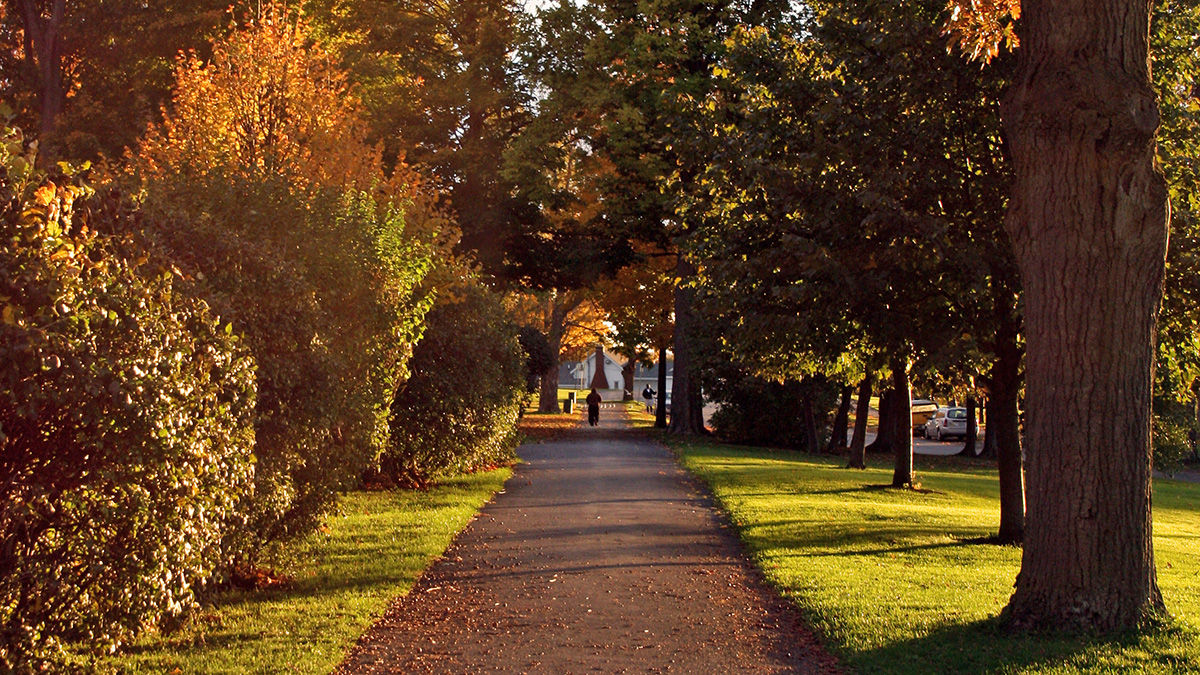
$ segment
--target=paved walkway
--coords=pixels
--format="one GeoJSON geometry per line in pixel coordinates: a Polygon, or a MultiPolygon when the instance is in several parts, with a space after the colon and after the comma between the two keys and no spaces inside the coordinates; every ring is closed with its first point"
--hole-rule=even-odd
{"type": "Polygon", "coordinates": [[[558,675],[593,673],[694,673],[698,675],[836,672],[836,664],[817,647],[793,608],[768,589],[742,555],[735,538],[709,502],[663,448],[626,430],[618,412],[605,410],[599,428],[581,427],[563,440],[520,448],[523,460],[504,490],[458,538],[443,558],[364,637],[338,672],[343,674],[392,673],[552,673],[558,675]]]}

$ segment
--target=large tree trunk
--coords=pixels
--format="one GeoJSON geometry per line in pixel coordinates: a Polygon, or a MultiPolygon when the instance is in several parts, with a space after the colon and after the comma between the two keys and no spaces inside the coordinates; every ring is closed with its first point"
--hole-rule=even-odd
{"type": "Polygon", "coordinates": [[[665,398],[666,386],[666,345],[661,343],[658,347],[658,361],[657,384],[655,407],[655,428],[664,429],[668,427],[666,409],[663,403],[665,398]]]}
{"type": "Polygon", "coordinates": [[[890,453],[894,447],[896,417],[895,412],[895,391],[890,388],[883,392],[879,399],[877,432],[875,441],[865,447],[867,452],[890,453]]]}
{"type": "Polygon", "coordinates": [[[865,469],[865,438],[869,415],[869,407],[872,388],[872,374],[868,373],[861,382],[858,389],[858,398],[856,410],[856,420],[853,435],[850,446],[848,468],[865,469]]]}
{"type": "Polygon", "coordinates": [[[636,365],[636,359],[629,356],[628,362],[622,367],[622,376],[624,381],[623,388],[622,401],[626,402],[635,400],[634,389],[635,387],[634,380],[636,365]]]}
{"type": "Polygon", "coordinates": [[[558,373],[561,356],[560,352],[566,331],[566,320],[570,310],[569,303],[564,302],[557,298],[553,298],[548,301],[552,303],[549,314],[549,324],[546,331],[547,339],[551,352],[554,356],[553,363],[543,374],[539,394],[538,413],[559,413],[561,410],[558,398],[558,373]]]}
{"type": "Polygon", "coordinates": [[[830,439],[825,451],[830,454],[840,453],[845,450],[847,446],[848,416],[854,393],[854,387],[846,384],[842,388],[840,402],[833,421],[830,439]]]}
{"type": "Polygon", "coordinates": [[[894,358],[892,364],[893,404],[893,426],[891,430],[893,437],[894,462],[893,487],[913,487],[913,446],[911,420],[911,393],[906,358],[894,358]]]}
{"type": "Polygon", "coordinates": [[[675,292],[674,370],[672,387],[672,407],[669,434],[702,435],[707,433],[703,418],[703,399],[698,382],[694,376],[693,365],[695,359],[693,341],[693,326],[695,319],[692,307],[695,291],[685,285],[695,274],[695,268],[680,254],[675,272],[680,280],[675,292]]]}
{"type": "Polygon", "coordinates": [[[1021,353],[1014,325],[1010,330],[1001,329],[997,338],[996,359],[992,366],[990,375],[992,387],[990,398],[992,410],[988,418],[987,436],[995,438],[999,468],[1000,504],[1001,515],[998,539],[1003,543],[1015,543],[1023,541],[1026,509],[1024,473],[1018,404],[1021,353]]]}
{"type": "Polygon", "coordinates": [[[1150,413],[1155,334],[1166,252],[1168,203],[1163,176],[1155,166],[1155,135],[1160,119],[1148,68],[1149,0],[1028,0],[1023,6],[1017,76],[1003,104],[1002,115],[1015,166],[1015,185],[1006,224],[1014,244],[1024,285],[1027,370],[1028,507],[1022,568],[1005,615],[1015,627],[1071,627],[1109,631],[1136,625],[1145,615],[1163,610],[1152,550],[1150,413]]]}

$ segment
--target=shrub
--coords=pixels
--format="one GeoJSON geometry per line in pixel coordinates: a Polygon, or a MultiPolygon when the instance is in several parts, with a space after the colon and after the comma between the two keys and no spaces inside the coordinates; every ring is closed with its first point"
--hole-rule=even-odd
{"type": "Polygon", "coordinates": [[[422,486],[440,476],[471,471],[512,461],[516,440],[515,426],[524,387],[525,355],[517,339],[517,330],[496,296],[477,282],[467,279],[445,289],[428,315],[424,337],[415,349],[410,365],[412,373],[393,403],[390,445],[380,460],[379,471],[401,485],[422,486]]]}
{"type": "Polygon", "coordinates": [[[439,248],[453,238],[428,192],[403,164],[386,178],[379,150],[364,143],[365,128],[336,59],[309,44],[305,24],[270,4],[255,21],[214,46],[210,62],[188,56],[179,63],[174,101],[160,125],[151,128],[132,163],[146,197],[146,228],[196,283],[196,289],[243,333],[258,363],[257,482],[250,527],[237,534],[247,562],[256,563],[266,545],[310,532],[334,503],[339,490],[349,487],[385,448],[392,400],[429,304],[417,290],[439,248]]]}
{"type": "Polygon", "coordinates": [[[0,455],[0,671],[30,672],[55,655],[61,638],[109,648],[143,627],[188,608],[195,591],[228,556],[221,546],[221,531],[242,517],[241,505],[252,484],[253,362],[226,325],[222,327],[205,303],[181,292],[178,277],[128,239],[97,234],[97,230],[126,229],[121,210],[94,202],[80,208],[90,191],[60,175],[54,182],[30,171],[33,158],[24,152],[19,134],[8,130],[0,146],[0,455]]]}
{"type": "MultiPolygon", "coordinates": [[[[708,392],[718,406],[710,421],[715,434],[731,442],[752,445],[762,445],[819,452],[821,448],[807,448],[804,414],[805,397],[811,397],[818,428],[822,425],[835,401],[835,394],[827,383],[817,378],[811,378],[802,383],[791,380],[782,383],[751,376],[732,365],[724,367],[725,377],[708,392]]],[[[818,436],[823,438],[823,430],[817,429],[818,436]]]]}

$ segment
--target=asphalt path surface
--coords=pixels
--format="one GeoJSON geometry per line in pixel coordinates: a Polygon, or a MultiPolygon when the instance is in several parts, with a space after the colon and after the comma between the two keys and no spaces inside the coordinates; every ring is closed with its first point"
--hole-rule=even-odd
{"type": "Polygon", "coordinates": [[[406,673],[693,673],[697,674],[836,673],[836,662],[821,649],[792,605],[780,599],[747,561],[733,533],[704,491],[679,469],[666,449],[627,430],[617,411],[604,410],[599,428],[581,427],[560,440],[520,448],[523,461],[505,487],[406,596],[400,599],[358,644],[337,672],[345,674],[406,673]]]}

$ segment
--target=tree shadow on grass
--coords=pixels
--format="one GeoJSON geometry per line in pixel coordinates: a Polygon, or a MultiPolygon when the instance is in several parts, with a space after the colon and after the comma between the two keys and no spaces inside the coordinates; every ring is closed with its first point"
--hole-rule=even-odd
{"type": "Polygon", "coordinates": [[[1107,637],[1050,633],[1029,634],[1012,632],[1006,629],[998,617],[986,620],[942,626],[921,637],[860,651],[850,648],[845,657],[859,672],[883,675],[925,675],[929,673],[996,675],[1015,673],[1074,673],[1167,674],[1200,672],[1200,655],[1196,648],[1197,635],[1186,628],[1171,626],[1107,637]]]}

